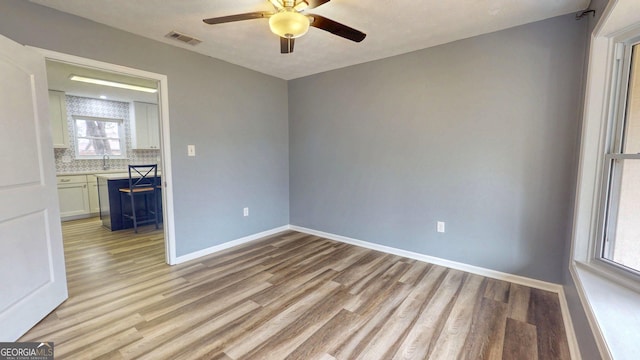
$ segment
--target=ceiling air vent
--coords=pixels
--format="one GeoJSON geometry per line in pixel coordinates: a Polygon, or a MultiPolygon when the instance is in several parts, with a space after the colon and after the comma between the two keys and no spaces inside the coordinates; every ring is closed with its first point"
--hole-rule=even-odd
{"type": "Polygon", "coordinates": [[[202,41],[193,37],[174,31],[170,31],[165,37],[177,40],[188,44],[194,46],[200,44],[202,41]]]}

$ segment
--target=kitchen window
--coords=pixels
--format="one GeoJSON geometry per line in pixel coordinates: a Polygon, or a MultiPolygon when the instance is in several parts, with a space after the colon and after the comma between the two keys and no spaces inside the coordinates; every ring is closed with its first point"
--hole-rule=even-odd
{"type": "Polygon", "coordinates": [[[126,156],[125,149],[124,127],[122,119],[99,118],[95,117],[79,116],[74,116],[74,126],[76,145],[76,157],[80,159],[92,159],[101,158],[105,155],[118,158],[123,158],[126,156]]]}
{"type": "Polygon", "coordinates": [[[615,69],[617,73],[613,94],[611,120],[604,166],[600,233],[602,238],[598,245],[596,258],[615,267],[640,276],[640,45],[637,37],[634,42],[618,44],[615,69]]]}

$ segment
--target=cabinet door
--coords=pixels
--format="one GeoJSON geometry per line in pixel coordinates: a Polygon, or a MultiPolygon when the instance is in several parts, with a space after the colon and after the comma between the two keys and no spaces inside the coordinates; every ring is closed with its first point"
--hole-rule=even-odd
{"type": "Polygon", "coordinates": [[[148,137],[147,112],[147,108],[145,103],[134,102],[133,105],[134,110],[133,113],[133,117],[131,120],[133,133],[132,142],[132,147],[135,149],[148,149],[149,147],[148,137]]]}
{"type": "Polygon", "coordinates": [[[159,125],[158,106],[154,104],[135,102],[133,104],[134,110],[133,112],[132,127],[134,131],[133,138],[133,149],[159,149],[159,125]]]}
{"type": "Polygon", "coordinates": [[[159,128],[159,123],[158,106],[154,104],[147,104],[147,112],[148,134],[148,139],[149,145],[151,149],[160,149],[159,128]]]}
{"type": "Polygon", "coordinates": [[[97,180],[96,176],[92,175],[87,175],[87,183],[89,203],[90,214],[98,214],[100,210],[97,180]]]}
{"type": "Polygon", "coordinates": [[[68,148],[69,146],[66,105],[65,92],[49,90],[49,100],[50,120],[52,132],[53,148],[68,148]]]}
{"type": "Polygon", "coordinates": [[[67,217],[83,215],[89,214],[89,196],[86,182],[84,183],[75,183],[60,185],[58,185],[58,193],[60,205],[60,215],[63,219],[67,217]]]}

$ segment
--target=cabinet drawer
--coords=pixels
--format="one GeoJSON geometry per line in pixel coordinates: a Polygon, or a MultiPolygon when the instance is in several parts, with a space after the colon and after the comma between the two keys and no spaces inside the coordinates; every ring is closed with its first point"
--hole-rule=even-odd
{"type": "Polygon", "coordinates": [[[86,175],[69,175],[65,176],[57,176],[57,184],[66,184],[83,183],[87,183],[87,179],[86,175]]]}

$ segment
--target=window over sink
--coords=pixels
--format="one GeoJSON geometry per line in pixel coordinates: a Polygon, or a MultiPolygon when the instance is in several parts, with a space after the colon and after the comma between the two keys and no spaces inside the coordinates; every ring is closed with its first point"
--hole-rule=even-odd
{"type": "Polygon", "coordinates": [[[80,159],[96,159],[101,158],[105,155],[115,158],[122,158],[126,157],[124,124],[122,119],[117,119],[82,116],[74,116],[74,130],[76,145],[76,157],[80,159]]]}

